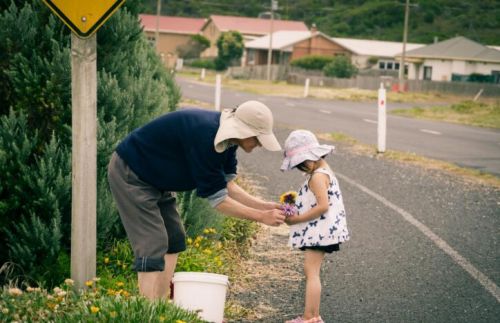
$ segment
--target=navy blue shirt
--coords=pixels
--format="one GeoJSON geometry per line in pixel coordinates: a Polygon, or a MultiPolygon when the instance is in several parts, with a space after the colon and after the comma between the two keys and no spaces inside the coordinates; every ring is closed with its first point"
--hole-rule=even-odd
{"type": "Polygon", "coordinates": [[[207,197],[225,188],[227,184],[225,174],[236,174],[236,150],[238,146],[231,147],[221,153],[215,152],[214,141],[220,122],[220,112],[197,109],[185,109],[166,114],[131,132],[117,147],[117,153],[128,165],[141,180],[162,191],[184,191],[197,189],[197,195],[201,197],[207,197]]]}

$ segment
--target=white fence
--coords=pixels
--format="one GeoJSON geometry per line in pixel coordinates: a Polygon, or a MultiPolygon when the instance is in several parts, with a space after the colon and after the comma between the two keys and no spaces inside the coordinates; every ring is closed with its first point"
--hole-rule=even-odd
{"type": "MultiPolygon", "coordinates": [[[[271,65],[271,79],[274,81],[280,81],[285,80],[289,83],[303,85],[308,77],[312,86],[322,86],[338,88],[355,88],[373,90],[377,90],[380,86],[382,81],[387,89],[394,89],[399,83],[397,77],[385,76],[380,76],[358,75],[355,78],[345,79],[326,77],[322,76],[322,72],[316,71],[308,71],[281,65],[271,65]]],[[[430,92],[449,93],[458,95],[475,96],[478,92],[482,90],[482,96],[489,97],[500,97],[500,84],[495,84],[464,82],[444,82],[413,80],[408,80],[406,83],[406,89],[410,92],[430,92]]],[[[231,77],[239,79],[267,79],[267,66],[249,66],[247,67],[231,67],[228,73],[231,77]]]]}

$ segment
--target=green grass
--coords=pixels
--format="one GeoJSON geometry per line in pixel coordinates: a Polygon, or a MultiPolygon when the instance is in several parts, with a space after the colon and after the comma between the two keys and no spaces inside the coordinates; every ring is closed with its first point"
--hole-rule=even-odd
{"type": "Polygon", "coordinates": [[[448,106],[444,106],[424,108],[417,107],[410,109],[404,109],[394,110],[390,112],[391,114],[408,117],[448,122],[483,127],[496,128],[500,128],[500,101],[488,103],[469,101],[464,101],[448,106]]]}

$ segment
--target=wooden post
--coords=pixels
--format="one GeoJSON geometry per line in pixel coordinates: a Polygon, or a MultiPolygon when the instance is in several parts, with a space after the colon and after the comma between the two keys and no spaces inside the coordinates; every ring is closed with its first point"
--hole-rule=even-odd
{"type": "Polygon", "coordinates": [[[220,111],[221,99],[221,75],[216,73],[215,95],[215,109],[216,111],[220,111]]]}
{"type": "Polygon", "coordinates": [[[96,39],[96,34],[87,39],[80,39],[72,33],[71,41],[72,89],[72,218],[71,241],[71,276],[75,283],[76,288],[85,288],[85,281],[94,278],[96,274],[96,202],[97,152],[96,144],[97,116],[96,39]]]}
{"type": "Polygon", "coordinates": [[[378,119],[377,138],[378,136],[377,143],[377,149],[379,153],[384,153],[386,149],[386,91],[382,82],[378,91],[378,119]]]}
{"type": "Polygon", "coordinates": [[[309,90],[310,80],[308,77],[305,82],[304,91],[304,97],[307,98],[309,94],[309,90]]]}

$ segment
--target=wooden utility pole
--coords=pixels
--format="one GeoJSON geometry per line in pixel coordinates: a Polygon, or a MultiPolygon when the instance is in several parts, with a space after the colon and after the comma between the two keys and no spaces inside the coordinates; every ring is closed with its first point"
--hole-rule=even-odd
{"type": "Polygon", "coordinates": [[[96,143],[97,123],[97,108],[96,45],[96,33],[86,39],[81,39],[72,33],[71,38],[72,94],[72,208],[71,253],[71,276],[78,287],[84,287],[85,280],[96,276],[96,209],[97,147],[96,143]]]}
{"type": "Polygon", "coordinates": [[[269,44],[267,62],[267,80],[271,82],[271,74],[272,54],[272,49],[273,31],[274,15],[274,11],[277,10],[277,0],[271,0],[271,16],[269,40],[269,44]]]}
{"type": "Polygon", "coordinates": [[[405,81],[404,83],[405,59],[406,50],[407,36],[408,25],[409,15],[409,0],[406,0],[405,9],[404,25],[403,38],[403,48],[400,62],[399,71],[399,82],[398,91],[401,92],[405,90],[404,85],[405,81]]]}
{"type": "Polygon", "coordinates": [[[157,10],[156,21],[155,40],[155,44],[156,50],[159,54],[160,51],[159,46],[159,22],[161,14],[161,0],[157,0],[157,10]]]}

